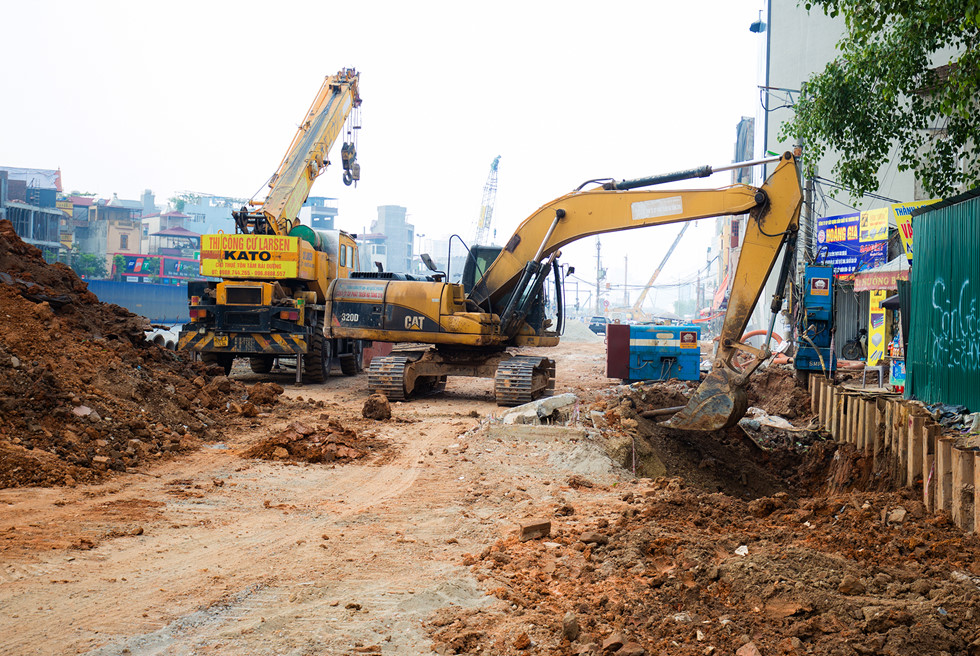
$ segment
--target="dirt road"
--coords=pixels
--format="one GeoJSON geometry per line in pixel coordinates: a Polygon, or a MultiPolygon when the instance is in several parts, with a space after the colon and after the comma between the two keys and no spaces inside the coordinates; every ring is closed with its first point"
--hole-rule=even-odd
{"type": "MultiPolygon", "coordinates": [[[[561,439],[527,432],[502,438],[473,430],[499,409],[491,402],[491,382],[452,379],[447,395],[393,406],[393,420],[379,423],[361,418],[364,378],[333,377],[323,386],[287,389],[296,416],[260,418],[193,453],[96,486],[0,490],[0,609],[0,654],[327,654],[372,653],[430,653],[432,644],[421,623],[437,609],[452,605],[470,609],[491,603],[463,559],[513,531],[521,519],[552,515],[555,507],[574,502],[579,492],[561,483],[576,472],[610,484],[619,479],[607,458],[573,430],[561,439]],[[297,419],[314,426],[327,416],[389,445],[373,457],[342,465],[300,464],[242,459],[239,452],[297,419]]],[[[570,344],[559,349],[558,391],[609,385],[599,374],[602,344],[570,344]]]]}
{"type": "MultiPolygon", "coordinates": [[[[620,388],[603,376],[602,342],[576,342],[548,351],[559,362],[556,392],[576,391],[581,399],[570,426],[504,426],[487,381],[452,379],[446,394],[394,406],[388,421],[362,419],[364,379],[335,377],[320,387],[288,388],[283,401],[265,416],[238,418],[192,453],[160,455],[155,463],[91,486],[0,489],[0,654],[180,655],[525,654],[616,656],[788,654],[980,656],[980,540],[925,512],[920,491],[866,492],[859,482],[874,479],[877,490],[888,490],[887,473],[872,468],[872,460],[815,436],[812,447],[801,444],[803,432],[790,433],[788,447],[763,451],[736,429],[714,435],[672,433],[636,415],[642,409],[678,404],[689,387],[679,382],[620,388]],[[333,426],[362,457],[319,464],[245,458],[245,451],[298,431],[297,420],[309,428],[333,426]],[[517,525],[536,519],[551,520],[550,535],[525,542],[517,540],[517,525]],[[607,452],[633,467],[667,474],[656,480],[639,478],[613,464],[607,452]]],[[[760,375],[754,397],[769,410],[808,421],[804,398],[785,382],[793,373],[773,370],[760,375]]],[[[232,377],[246,383],[256,378],[239,371],[232,377]]]]}

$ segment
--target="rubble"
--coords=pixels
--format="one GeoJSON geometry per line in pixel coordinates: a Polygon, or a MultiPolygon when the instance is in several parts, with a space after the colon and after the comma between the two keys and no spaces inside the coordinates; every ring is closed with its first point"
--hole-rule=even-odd
{"type": "Polygon", "coordinates": [[[296,421],[289,424],[285,430],[276,433],[247,448],[241,455],[245,458],[254,458],[268,460],[319,463],[349,462],[381,453],[390,445],[368,433],[360,433],[343,425],[336,420],[327,418],[325,424],[312,426],[296,421]]]}
{"type": "Polygon", "coordinates": [[[768,500],[774,510],[763,518],[749,512],[749,503],[724,494],[709,492],[674,477],[630,484],[628,493],[596,494],[581,517],[552,520],[551,540],[557,547],[507,536],[494,541],[469,568],[501,602],[489,609],[456,611],[454,620],[431,628],[437,644],[450,644],[457,635],[481,635],[462,649],[439,653],[504,653],[492,647],[520,626],[540,654],[761,654],[973,654],[980,631],[980,587],[973,581],[980,573],[978,536],[963,534],[948,522],[909,514],[904,525],[882,526],[880,513],[896,506],[903,493],[866,493],[859,504],[848,496],[801,498],[785,495],[768,500]]]}
{"type": "Polygon", "coordinates": [[[578,397],[572,392],[551,397],[542,398],[510,409],[501,416],[502,423],[506,425],[522,424],[566,423],[572,417],[574,406],[578,401],[578,397]]]}

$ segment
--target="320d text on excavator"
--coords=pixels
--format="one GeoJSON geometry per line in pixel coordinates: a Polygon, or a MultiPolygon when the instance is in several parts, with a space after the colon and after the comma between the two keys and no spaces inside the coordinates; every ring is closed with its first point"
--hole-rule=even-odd
{"type": "MultiPolygon", "coordinates": [[[[747,410],[746,379],[769,355],[767,345],[758,350],[739,341],[781,251],[795,249],[802,195],[796,154],[787,153],[779,157],[624,181],[594,180],[544,205],[521,223],[504,247],[473,247],[460,283],[448,283],[440,272],[426,278],[387,272],[359,272],[332,282],[327,294],[328,337],[400,342],[390,355],[373,359],[368,372],[368,388],[396,400],[443,388],[449,376],[492,377],[498,405],[522,404],[553,390],[555,362],[546,356],[512,353],[508,348],[557,346],[563,326],[563,299],[558,260],[562,246],[587,236],[725,215],[750,215],[713,368],[693,395],[688,405],[674,416],[669,425],[683,429],[716,430],[736,423],[747,410]],[[646,187],[774,161],[777,166],[761,187],[738,184],[709,190],[650,190],[646,187]],[[546,278],[554,278],[556,316],[550,320],[545,314],[546,278]],[[740,349],[753,357],[741,366],[733,358],[740,349]]],[[[785,256],[772,304],[771,332],[782,298],[791,257],[785,256]]]]}

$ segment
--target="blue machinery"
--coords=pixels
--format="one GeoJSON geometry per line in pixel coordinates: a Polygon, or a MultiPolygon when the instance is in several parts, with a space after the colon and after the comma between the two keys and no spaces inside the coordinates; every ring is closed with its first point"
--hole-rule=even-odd
{"type": "Polygon", "coordinates": [[[833,330],[833,270],[832,266],[814,265],[807,265],[804,270],[802,293],[802,305],[799,315],[798,333],[800,337],[794,363],[797,372],[814,372],[830,375],[836,371],[836,357],[831,347],[831,341],[833,330]]]}
{"type": "Polygon", "coordinates": [[[678,379],[698,382],[700,374],[700,326],[676,326],[609,324],[607,328],[607,377],[619,378],[625,381],[678,379]]]}

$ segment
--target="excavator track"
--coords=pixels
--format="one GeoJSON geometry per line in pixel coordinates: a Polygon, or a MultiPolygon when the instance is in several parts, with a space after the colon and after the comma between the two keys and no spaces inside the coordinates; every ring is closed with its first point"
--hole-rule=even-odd
{"type": "Polygon", "coordinates": [[[385,356],[373,358],[368,371],[368,388],[370,393],[381,393],[391,401],[404,401],[407,397],[405,389],[405,370],[411,358],[401,356],[385,356]]]}
{"type": "Polygon", "coordinates": [[[539,397],[553,392],[555,383],[555,361],[541,356],[516,356],[499,364],[495,376],[495,395],[497,404],[501,406],[515,406],[527,403],[539,397]]]}

